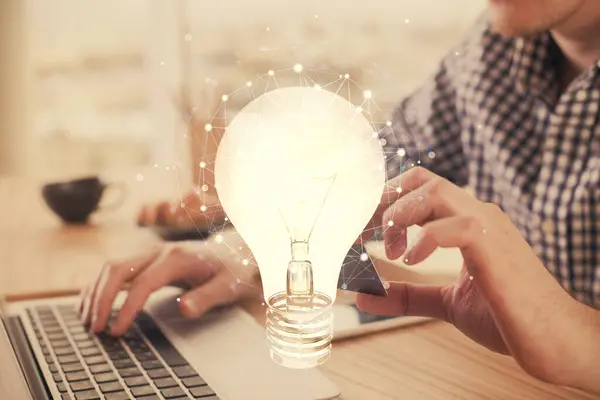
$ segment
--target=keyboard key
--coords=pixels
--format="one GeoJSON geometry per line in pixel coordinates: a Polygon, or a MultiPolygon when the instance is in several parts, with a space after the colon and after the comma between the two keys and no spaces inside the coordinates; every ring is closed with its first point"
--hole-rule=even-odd
{"type": "Polygon", "coordinates": [[[204,387],[198,387],[190,389],[191,394],[196,398],[203,398],[208,397],[215,396],[214,392],[211,388],[207,386],[202,386],[204,387]]]}
{"type": "Polygon", "coordinates": [[[152,387],[148,385],[144,386],[140,386],[132,388],[131,389],[132,394],[136,397],[140,397],[156,393],[152,387]]]}
{"type": "Polygon", "coordinates": [[[173,372],[181,379],[189,377],[197,376],[198,375],[194,369],[190,366],[186,366],[181,366],[173,368],[173,372]]]}
{"type": "Polygon", "coordinates": [[[111,371],[111,369],[109,365],[105,363],[101,363],[103,364],[98,364],[90,366],[90,371],[94,374],[111,371]]]}
{"type": "Polygon", "coordinates": [[[68,329],[71,334],[78,334],[85,333],[86,331],[86,329],[84,327],[80,326],[72,326],[68,327],[68,329]]]}
{"type": "Polygon", "coordinates": [[[196,377],[191,377],[183,379],[182,378],[182,383],[183,383],[185,387],[189,388],[207,385],[207,383],[199,376],[194,376],[196,377]]]}
{"type": "Polygon", "coordinates": [[[157,388],[162,389],[178,386],[177,382],[172,378],[168,377],[170,378],[163,378],[155,380],[154,379],[154,384],[155,384],[157,388]]]}
{"type": "Polygon", "coordinates": [[[66,385],[62,382],[57,384],[57,388],[59,391],[59,392],[63,393],[67,392],[67,390],[66,385]]]}
{"type": "Polygon", "coordinates": [[[130,359],[129,355],[123,350],[119,350],[117,351],[109,351],[108,354],[112,361],[123,359],[130,359]]]}
{"type": "Polygon", "coordinates": [[[84,380],[86,381],[81,381],[71,382],[70,385],[72,391],[75,392],[84,391],[89,390],[94,388],[94,387],[90,380],[84,380]]]}
{"type": "Polygon", "coordinates": [[[83,371],[84,367],[78,362],[76,363],[72,363],[63,365],[62,368],[65,373],[83,371]]]}
{"type": "Polygon", "coordinates": [[[96,347],[92,347],[90,348],[86,348],[80,349],[80,353],[85,357],[94,356],[102,354],[98,348],[96,347]]]}
{"type": "Polygon", "coordinates": [[[156,356],[154,354],[147,352],[142,352],[144,353],[136,354],[134,353],[139,362],[154,360],[157,360],[156,356]]]}
{"type": "Polygon", "coordinates": [[[89,391],[84,391],[75,393],[75,396],[76,400],[98,400],[100,399],[100,395],[98,394],[96,390],[87,390],[89,391]]]}
{"type": "Polygon", "coordinates": [[[59,364],[64,365],[62,364],[67,364],[77,362],[79,361],[79,359],[76,355],[72,354],[70,355],[66,355],[57,357],[58,359],[59,364]]]}
{"type": "Polygon", "coordinates": [[[72,398],[68,393],[64,393],[61,395],[61,399],[64,400],[71,400],[72,398]]]}
{"type": "Polygon", "coordinates": [[[155,379],[167,377],[169,377],[171,376],[169,372],[165,369],[158,369],[154,370],[151,370],[147,372],[150,378],[155,379]]]}
{"type": "Polygon", "coordinates": [[[54,360],[52,356],[45,356],[46,363],[50,364],[54,362],[54,360]]]}
{"type": "Polygon", "coordinates": [[[121,384],[117,381],[113,382],[111,382],[103,383],[99,385],[100,389],[104,394],[109,393],[124,391],[124,389],[121,384]]]}
{"type": "Polygon", "coordinates": [[[142,367],[146,370],[149,370],[163,368],[164,366],[160,360],[148,360],[150,361],[145,361],[141,362],[142,367]]]}
{"type": "Polygon", "coordinates": [[[86,372],[84,371],[80,371],[78,372],[74,372],[65,374],[67,381],[71,382],[78,381],[87,380],[88,376],[86,372]]]}
{"type": "Polygon", "coordinates": [[[58,367],[53,363],[51,364],[49,364],[49,369],[51,373],[58,373],[58,367]]]}
{"type": "Polygon", "coordinates": [[[87,365],[92,365],[104,363],[106,362],[105,358],[101,355],[99,355],[95,356],[85,357],[84,359],[87,365]]]}
{"type": "Polygon", "coordinates": [[[82,341],[86,341],[91,339],[91,336],[87,333],[79,333],[81,334],[76,334],[72,336],[73,340],[77,342],[82,341]]]}
{"type": "Polygon", "coordinates": [[[51,334],[63,332],[63,328],[58,325],[56,326],[50,326],[45,328],[44,330],[47,334],[51,334]]]}
{"type": "Polygon", "coordinates": [[[124,378],[142,375],[140,371],[135,367],[131,367],[131,368],[120,369],[119,371],[120,375],[124,378]]]}
{"type": "Polygon", "coordinates": [[[161,391],[162,396],[166,399],[172,399],[184,397],[187,397],[187,394],[179,387],[175,387],[171,388],[165,389],[161,391]]]}
{"type": "Polygon", "coordinates": [[[118,369],[121,369],[135,366],[135,363],[130,359],[122,359],[124,360],[119,360],[113,361],[114,366],[118,369]]]}
{"type": "Polygon", "coordinates": [[[51,340],[50,342],[53,348],[70,347],[71,347],[70,342],[67,340],[51,340]]]}
{"type": "Polygon", "coordinates": [[[96,347],[96,343],[94,341],[90,340],[86,341],[79,342],[77,343],[77,347],[80,349],[95,347],[96,347]]]}
{"type": "Polygon", "coordinates": [[[134,387],[139,386],[148,385],[148,382],[146,378],[142,376],[139,376],[135,377],[125,378],[125,382],[128,387],[134,387]]]}
{"type": "Polygon", "coordinates": [[[52,333],[47,335],[49,340],[53,341],[56,340],[65,340],[67,339],[64,333],[52,333]]]}
{"type": "Polygon", "coordinates": [[[61,348],[55,349],[55,353],[57,356],[61,356],[70,355],[75,353],[72,347],[63,347],[61,348]]]}
{"type": "Polygon", "coordinates": [[[99,383],[104,383],[116,381],[118,380],[117,376],[114,373],[110,372],[106,372],[108,373],[103,373],[95,375],[94,374],[94,379],[99,383]]]}
{"type": "MultiPolygon", "coordinates": [[[[104,398],[106,400],[129,400],[130,398],[129,394],[123,391],[122,392],[110,393],[106,394],[104,398]]],[[[151,397],[147,397],[143,400],[147,400],[151,399],[151,397]]]]}
{"type": "Polygon", "coordinates": [[[56,373],[52,375],[55,382],[57,383],[62,382],[62,376],[60,374],[56,373]]]}

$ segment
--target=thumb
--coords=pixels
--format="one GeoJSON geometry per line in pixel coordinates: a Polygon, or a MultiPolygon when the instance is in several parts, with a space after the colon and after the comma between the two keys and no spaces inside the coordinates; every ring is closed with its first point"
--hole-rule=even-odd
{"type": "Polygon", "coordinates": [[[448,291],[453,288],[450,286],[430,286],[420,285],[398,282],[389,282],[390,286],[387,297],[376,296],[365,294],[358,294],[356,298],[356,304],[359,309],[372,314],[390,316],[417,316],[433,318],[449,322],[447,304],[446,300],[448,291]]]}
{"type": "Polygon", "coordinates": [[[214,307],[231,303],[238,299],[241,286],[245,284],[236,280],[227,274],[219,274],[204,284],[197,288],[190,291],[181,297],[180,305],[180,309],[183,315],[189,318],[195,318],[202,315],[214,307]]]}

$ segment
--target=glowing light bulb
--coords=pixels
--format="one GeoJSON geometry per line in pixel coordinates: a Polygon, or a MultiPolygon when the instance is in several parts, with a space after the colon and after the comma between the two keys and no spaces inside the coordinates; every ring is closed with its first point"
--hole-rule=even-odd
{"type": "Polygon", "coordinates": [[[333,332],[333,314],[331,306],[336,298],[338,280],[343,262],[351,247],[374,213],[385,186],[384,156],[380,141],[373,134],[374,128],[362,114],[356,113],[355,106],[341,96],[325,90],[315,90],[311,87],[288,87],[267,92],[250,103],[238,113],[227,128],[218,149],[215,170],[218,196],[225,212],[252,252],[260,272],[267,311],[267,339],[272,360],[288,368],[312,368],[326,361],[330,355],[333,332]]]}

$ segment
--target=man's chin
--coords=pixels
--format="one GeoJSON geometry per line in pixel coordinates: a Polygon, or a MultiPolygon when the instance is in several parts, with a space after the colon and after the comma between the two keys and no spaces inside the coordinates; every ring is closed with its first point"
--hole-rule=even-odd
{"type": "Polygon", "coordinates": [[[491,27],[494,32],[504,37],[509,38],[514,38],[528,36],[538,33],[540,31],[528,26],[527,27],[518,25],[505,20],[501,20],[492,18],[491,23],[491,27]]]}

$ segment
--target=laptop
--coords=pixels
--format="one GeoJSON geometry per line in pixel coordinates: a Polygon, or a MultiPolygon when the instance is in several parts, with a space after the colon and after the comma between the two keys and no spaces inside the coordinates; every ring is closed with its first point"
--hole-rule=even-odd
{"type": "MultiPolygon", "coordinates": [[[[177,303],[181,290],[176,288],[163,288],[152,295],[133,325],[126,334],[118,338],[105,334],[91,334],[82,324],[76,308],[78,299],[74,297],[60,297],[5,303],[2,309],[0,328],[0,397],[23,400],[97,400],[152,399],[257,400],[323,400],[337,397],[341,391],[317,369],[295,370],[281,367],[270,359],[264,328],[242,308],[234,306],[214,310],[195,320],[186,319],[180,315],[177,303]]],[[[114,304],[116,311],[125,298],[122,293],[114,304]]]]}

